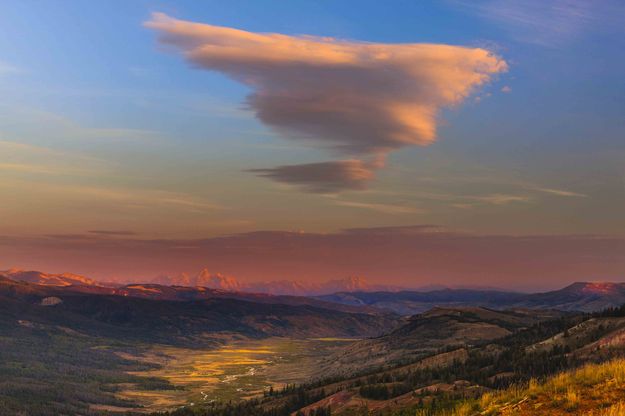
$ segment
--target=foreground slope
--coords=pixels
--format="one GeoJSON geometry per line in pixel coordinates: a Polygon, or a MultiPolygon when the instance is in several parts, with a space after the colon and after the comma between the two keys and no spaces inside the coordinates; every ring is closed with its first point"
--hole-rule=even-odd
{"type": "Polygon", "coordinates": [[[411,317],[406,324],[383,336],[359,341],[321,363],[319,374],[336,376],[365,371],[376,368],[382,368],[405,362],[411,362],[434,354],[442,349],[469,347],[507,336],[539,322],[562,317],[563,313],[556,311],[533,311],[529,310],[499,311],[476,307],[457,307],[455,308],[435,308],[422,314],[411,317]]]}
{"type": "Polygon", "coordinates": [[[579,415],[596,416],[618,416],[625,415],[625,359],[618,359],[613,361],[601,364],[588,364],[579,369],[558,374],[541,383],[532,380],[526,387],[512,387],[499,392],[483,394],[479,399],[466,402],[459,405],[451,412],[437,412],[433,415],[450,416],[489,415],[508,415],[513,414],[543,416],[579,415]]]}
{"type": "MultiPolygon", "coordinates": [[[[406,346],[435,343],[435,327],[447,331],[446,325],[452,328],[459,323],[495,325],[511,333],[502,337],[479,339],[479,331],[469,331],[472,341],[453,348],[430,349],[422,355],[411,355],[408,348],[399,356],[411,358],[384,365],[355,375],[340,374],[305,385],[273,393],[258,401],[208,408],[200,406],[193,410],[198,413],[178,411],[175,415],[197,414],[211,416],[219,416],[231,414],[280,415],[299,414],[310,415],[327,414],[329,408],[334,415],[445,415],[468,400],[463,411],[470,409],[484,393],[494,393],[511,385],[523,385],[533,379],[539,379],[592,362],[602,362],[625,355],[625,308],[606,311],[600,314],[566,314],[555,319],[527,318],[514,312],[478,310],[437,310],[416,319],[381,339],[387,338],[387,345],[400,341],[407,341],[406,346]],[[527,326],[534,319],[539,322],[527,326]]],[[[503,414],[531,415],[531,411],[505,414],[507,402],[503,402],[503,414]]],[[[366,340],[348,346],[348,351],[366,340]]],[[[492,413],[474,413],[457,413],[461,415],[492,413]]],[[[326,369],[322,374],[331,375],[326,369]]],[[[336,365],[350,364],[345,361],[336,365]]]]}

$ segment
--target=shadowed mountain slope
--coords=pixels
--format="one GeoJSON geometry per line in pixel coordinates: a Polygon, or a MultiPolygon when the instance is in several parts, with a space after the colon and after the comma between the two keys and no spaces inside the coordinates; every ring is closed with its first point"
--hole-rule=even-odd
{"type": "Polygon", "coordinates": [[[88,334],[170,344],[198,345],[198,343],[211,345],[224,337],[240,336],[257,337],[281,336],[298,337],[358,337],[379,335],[392,329],[397,324],[397,318],[390,315],[345,312],[308,305],[291,305],[280,303],[263,303],[237,299],[221,298],[183,301],[147,299],[119,294],[104,294],[82,293],[66,288],[37,285],[0,278],[0,317],[4,325],[18,325],[22,322],[28,322],[33,325],[59,326],[88,334]]]}
{"type": "Polygon", "coordinates": [[[358,341],[336,355],[329,357],[323,365],[320,373],[329,374],[348,374],[375,368],[383,368],[403,362],[411,362],[433,354],[442,349],[469,347],[506,336],[536,323],[560,317],[563,313],[555,311],[534,311],[528,310],[498,311],[477,307],[461,307],[457,308],[435,308],[425,313],[411,317],[408,322],[391,332],[380,337],[358,341]]]}
{"type": "Polygon", "coordinates": [[[495,309],[528,308],[555,309],[566,311],[575,311],[592,312],[611,307],[618,307],[625,302],[625,283],[616,283],[578,282],[561,289],[548,292],[531,294],[489,290],[447,289],[424,292],[409,291],[391,292],[343,292],[317,297],[322,300],[350,305],[363,305],[384,309],[405,315],[410,315],[424,312],[436,306],[479,306],[495,309]]]}

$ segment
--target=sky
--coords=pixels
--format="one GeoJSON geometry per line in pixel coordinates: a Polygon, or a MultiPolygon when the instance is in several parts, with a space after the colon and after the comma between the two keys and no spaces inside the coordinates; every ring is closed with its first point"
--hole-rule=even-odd
{"type": "Polygon", "coordinates": [[[8,0],[0,3],[0,267],[83,273],[99,279],[146,280],[163,273],[196,272],[203,268],[249,280],[328,280],[357,274],[373,281],[413,287],[429,284],[470,284],[529,289],[555,288],[576,280],[625,280],[625,55],[625,5],[619,1],[534,0],[350,1],[63,1],[8,0]]]}

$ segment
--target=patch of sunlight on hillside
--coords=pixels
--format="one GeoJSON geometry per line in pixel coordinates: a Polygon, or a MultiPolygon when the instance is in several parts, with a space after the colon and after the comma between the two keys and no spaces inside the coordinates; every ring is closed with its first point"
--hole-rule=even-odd
{"type": "Polygon", "coordinates": [[[510,415],[529,415],[544,416],[553,415],[616,416],[625,416],[625,359],[619,359],[603,364],[589,364],[576,370],[560,373],[542,382],[531,380],[527,386],[514,386],[499,392],[486,393],[476,400],[469,401],[461,404],[451,411],[438,413],[437,416],[510,415]]]}

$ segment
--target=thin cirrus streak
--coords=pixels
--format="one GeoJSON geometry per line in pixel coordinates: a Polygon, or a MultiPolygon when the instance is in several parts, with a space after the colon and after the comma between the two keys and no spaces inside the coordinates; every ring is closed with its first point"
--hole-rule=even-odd
{"type": "Polygon", "coordinates": [[[614,29],[621,31],[623,26],[622,17],[625,10],[625,4],[620,0],[527,0],[521,1],[503,0],[470,1],[462,0],[448,0],[449,4],[473,13],[499,24],[512,34],[516,40],[548,47],[557,47],[579,38],[584,32],[593,31],[610,31],[614,29]]]}
{"type": "Polygon", "coordinates": [[[172,46],[183,54],[186,60],[198,68],[219,71],[252,88],[254,92],[247,98],[247,104],[261,122],[271,127],[288,139],[313,142],[350,156],[343,160],[251,170],[259,175],[284,183],[302,186],[306,191],[327,193],[350,189],[363,189],[374,177],[375,171],[384,166],[385,157],[390,151],[413,145],[429,146],[436,138],[437,118],[441,109],[460,104],[478,88],[491,80],[493,76],[507,70],[506,62],[485,49],[436,44],[386,44],[358,42],[308,36],[290,36],[272,33],[262,34],[229,28],[178,20],[157,12],[145,25],[159,32],[160,42],[172,46]],[[359,173],[354,176],[352,167],[358,163],[359,173]]]}

